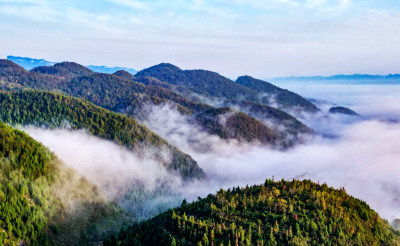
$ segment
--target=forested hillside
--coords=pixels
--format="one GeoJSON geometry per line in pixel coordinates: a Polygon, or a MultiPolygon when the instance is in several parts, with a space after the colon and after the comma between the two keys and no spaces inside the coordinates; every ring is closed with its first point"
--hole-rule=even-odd
{"type": "Polygon", "coordinates": [[[168,148],[171,152],[172,159],[171,163],[164,163],[172,170],[176,170],[185,178],[204,178],[205,174],[198,166],[196,162],[190,157],[169,144],[157,135],[153,133],[144,126],[132,119],[96,106],[91,103],[76,98],[64,96],[55,93],[34,91],[24,91],[20,92],[7,92],[0,93],[0,120],[10,124],[31,125],[50,127],[70,126],[73,129],[86,129],[89,133],[102,138],[111,140],[129,148],[139,149],[146,146],[152,146],[158,148],[168,148]]]}
{"type": "Polygon", "coordinates": [[[184,201],[180,207],[166,212],[148,221],[135,225],[123,231],[116,237],[111,237],[105,241],[105,246],[114,245],[201,245],[205,246],[214,245],[398,245],[400,233],[395,230],[364,202],[351,196],[343,189],[338,190],[329,187],[325,184],[319,185],[308,180],[302,181],[295,180],[275,182],[267,179],[264,185],[224,190],[220,190],[216,195],[209,195],[205,198],[191,203],[184,201]]]}
{"type": "Polygon", "coordinates": [[[55,75],[61,77],[65,79],[81,76],[88,76],[94,74],[94,72],[87,68],[81,65],[74,62],[64,62],[60,63],[56,63],[55,65],[51,66],[43,66],[37,67],[31,70],[33,72],[41,73],[42,74],[55,75]]]}
{"type": "Polygon", "coordinates": [[[255,99],[257,97],[257,93],[222,76],[214,72],[203,70],[183,70],[171,64],[161,63],[163,64],[156,65],[138,72],[135,76],[138,78],[146,76],[150,76],[171,84],[185,87],[195,93],[206,96],[211,97],[228,99],[251,98],[255,99]]]}
{"type": "Polygon", "coordinates": [[[21,131],[15,130],[0,121],[0,245],[71,245],[95,243],[119,229],[123,224],[131,221],[125,212],[119,209],[114,205],[104,200],[95,187],[73,171],[64,166],[57,158],[42,145],[21,131]]]}
{"type": "Polygon", "coordinates": [[[52,88],[56,88],[58,84],[62,81],[62,78],[56,76],[38,73],[28,71],[14,63],[10,61],[6,60],[0,59],[0,81],[16,83],[22,86],[31,87],[33,88],[51,90],[52,88]]]}
{"type": "Polygon", "coordinates": [[[267,82],[255,79],[249,76],[243,76],[238,78],[235,82],[214,72],[203,70],[183,70],[171,64],[167,64],[163,63],[140,71],[134,76],[138,79],[148,76],[151,76],[161,81],[166,82],[179,87],[185,87],[193,93],[201,95],[205,97],[224,100],[233,105],[232,100],[241,101],[249,101],[255,103],[262,103],[267,105],[276,104],[279,108],[290,109],[294,108],[314,113],[319,109],[313,104],[295,93],[282,89],[267,82]]]}

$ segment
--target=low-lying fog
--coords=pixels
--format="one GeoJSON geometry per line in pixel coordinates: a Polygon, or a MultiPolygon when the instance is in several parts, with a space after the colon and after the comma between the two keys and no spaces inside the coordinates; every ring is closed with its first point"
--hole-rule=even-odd
{"type": "Polygon", "coordinates": [[[167,105],[157,106],[149,106],[147,117],[141,121],[155,132],[193,157],[209,176],[207,184],[183,185],[179,178],[170,174],[151,157],[152,150],[145,150],[149,153],[143,158],[138,158],[135,154],[112,143],[90,136],[83,131],[55,130],[47,130],[29,127],[25,129],[30,135],[45,144],[53,151],[68,165],[76,169],[94,183],[99,185],[108,196],[128,208],[144,215],[137,217],[145,218],[165,208],[178,205],[184,197],[192,199],[214,192],[220,188],[224,188],[263,183],[266,178],[285,179],[300,179],[309,178],[315,181],[324,182],[336,188],[345,187],[350,194],[367,202],[386,219],[400,218],[400,140],[400,124],[395,122],[400,119],[400,86],[388,85],[376,86],[366,85],[336,86],[332,85],[311,87],[306,86],[288,87],[308,97],[327,101],[318,105],[325,111],[331,103],[350,107],[365,117],[355,120],[346,116],[325,117],[323,113],[312,116],[304,116],[303,121],[323,135],[309,139],[306,143],[284,152],[273,150],[254,144],[241,144],[235,141],[226,141],[207,134],[198,127],[189,122],[188,116],[182,116],[172,107],[167,105]],[[152,206],[160,205],[156,210],[146,211],[147,201],[135,198],[135,194],[144,193],[152,194],[159,189],[159,183],[167,184],[175,192],[159,193],[151,202],[152,206]],[[145,187],[143,191],[129,195],[131,187],[137,185],[145,187]],[[139,212],[134,207],[140,207],[139,212]]]}

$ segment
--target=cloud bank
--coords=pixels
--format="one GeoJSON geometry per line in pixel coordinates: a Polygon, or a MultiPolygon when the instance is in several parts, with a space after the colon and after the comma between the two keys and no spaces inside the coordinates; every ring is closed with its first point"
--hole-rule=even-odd
{"type": "MultiPolygon", "coordinates": [[[[233,140],[229,141],[208,134],[194,124],[190,117],[181,115],[174,107],[168,105],[148,106],[141,121],[155,132],[193,157],[210,178],[202,183],[183,183],[180,178],[166,171],[163,165],[153,157],[156,150],[149,149],[139,156],[113,143],[88,135],[85,131],[51,130],[28,127],[24,129],[29,134],[46,145],[60,157],[66,164],[85,176],[102,190],[108,197],[127,209],[138,219],[148,218],[167,208],[179,205],[183,198],[194,200],[199,196],[203,197],[220,189],[225,188],[263,183],[266,178],[285,179],[311,179],[316,182],[325,183],[336,188],[345,187],[350,194],[365,201],[383,217],[389,220],[400,218],[400,178],[400,122],[384,120],[386,116],[398,119],[397,115],[385,110],[393,102],[393,107],[397,107],[396,91],[386,94],[382,91],[390,92],[389,87],[380,92],[384,96],[375,98],[384,104],[371,105],[371,115],[357,120],[352,120],[348,117],[317,115],[305,119],[315,126],[322,125],[317,129],[322,134],[311,138],[305,143],[286,151],[273,150],[267,147],[249,143],[245,144],[233,140]],[[380,107],[384,116],[376,118],[371,116],[380,114],[380,107]]],[[[360,93],[353,98],[354,109],[366,109],[368,104],[362,95],[365,87],[353,88],[355,94],[360,93]]],[[[335,103],[346,102],[338,99],[335,103]]]]}

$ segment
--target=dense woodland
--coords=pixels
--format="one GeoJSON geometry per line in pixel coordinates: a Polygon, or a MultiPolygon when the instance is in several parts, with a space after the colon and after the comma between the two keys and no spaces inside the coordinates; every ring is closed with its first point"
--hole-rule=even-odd
{"type": "Polygon", "coordinates": [[[91,103],[76,98],[64,96],[54,93],[34,91],[15,92],[0,93],[0,119],[8,124],[31,125],[50,127],[70,127],[73,129],[85,129],[91,134],[102,138],[111,140],[130,148],[140,149],[141,147],[150,146],[169,149],[172,153],[172,159],[171,163],[166,163],[171,170],[177,170],[185,178],[205,178],[204,173],[193,159],[168,143],[157,135],[153,133],[144,126],[132,119],[96,106],[91,103]]]}
{"type": "Polygon", "coordinates": [[[267,179],[264,185],[224,190],[220,190],[216,195],[210,195],[193,203],[188,203],[184,200],[180,207],[168,211],[152,219],[125,229],[116,237],[111,237],[105,241],[105,245],[201,245],[206,246],[219,245],[398,245],[400,232],[396,231],[364,202],[357,199],[347,194],[343,188],[339,190],[328,187],[326,184],[320,185],[307,180],[303,181],[296,180],[275,182],[267,179]]]}
{"type": "Polygon", "coordinates": [[[0,245],[11,245],[15,243],[31,240],[36,242],[36,245],[41,245],[47,238],[44,232],[47,221],[45,214],[47,197],[45,192],[42,188],[46,189],[46,181],[52,178],[51,175],[54,163],[52,161],[55,157],[43,146],[22,132],[12,129],[3,123],[0,123],[0,202],[0,245]],[[43,180],[37,180],[42,177],[43,180]]]}
{"type": "Polygon", "coordinates": [[[114,205],[104,201],[93,186],[73,171],[67,168],[50,152],[42,145],[23,132],[11,128],[0,121],[0,245],[56,245],[87,244],[101,241],[106,236],[120,228],[131,221],[126,213],[114,205]],[[71,208],[69,204],[75,204],[71,208]]]}

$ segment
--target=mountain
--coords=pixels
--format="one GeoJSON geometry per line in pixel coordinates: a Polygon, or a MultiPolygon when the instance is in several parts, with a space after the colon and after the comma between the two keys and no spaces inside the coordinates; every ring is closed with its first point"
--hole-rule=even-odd
{"type": "Polygon", "coordinates": [[[23,67],[28,70],[30,70],[36,67],[43,66],[51,66],[55,64],[54,62],[50,62],[43,59],[35,59],[26,57],[12,56],[7,56],[7,60],[9,60],[23,67]]]}
{"type": "Polygon", "coordinates": [[[229,79],[222,76],[217,73],[205,70],[183,70],[171,64],[163,63],[140,71],[134,76],[138,78],[146,76],[150,76],[164,82],[179,86],[183,86],[195,93],[208,97],[228,99],[249,98],[254,99],[257,97],[257,93],[229,79]]]}
{"type": "Polygon", "coordinates": [[[186,93],[185,96],[199,95],[212,100],[225,100],[220,103],[227,107],[232,104],[232,100],[246,101],[270,105],[277,104],[277,107],[284,109],[290,109],[294,108],[313,113],[318,111],[318,108],[310,102],[295,93],[282,89],[267,82],[255,79],[249,76],[243,76],[238,78],[236,82],[222,76],[214,72],[203,70],[183,70],[171,64],[163,63],[140,71],[134,76],[138,79],[143,77],[150,76],[178,87],[184,87],[192,93],[186,93]]]}
{"type": "Polygon", "coordinates": [[[139,152],[142,147],[152,146],[158,149],[166,149],[171,152],[172,160],[166,164],[170,170],[179,172],[184,179],[193,178],[205,178],[204,172],[190,156],[185,154],[142,125],[132,119],[96,106],[88,102],[83,100],[54,93],[47,92],[31,91],[30,90],[19,92],[0,92],[0,120],[10,124],[43,126],[53,128],[68,125],[73,129],[86,129],[89,133],[101,138],[110,140],[139,152]]]}
{"type": "Polygon", "coordinates": [[[314,131],[305,125],[300,121],[291,115],[279,109],[262,104],[253,102],[243,101],[232,101],[233,104],[238,106],[242,111],[246,113],[250,116],[264,123],[264,124],[273,128],[282,135],[283,135],[286,140],[291,137],[296,138],[291,140],[295,141],[298,138],[300,138],[302,134],[312,134],[314,131]]]}
{"type": "Polygon", "coordinates": [[[199,114],[196,118],[202,125],[206,126],[206,130],[211,134],[217,135],[224,139],[236,139],[248,142],[258,141],[263,144],[269,144],[273,146],[278,146],[282,144],[279,141],[283,140],[278,132],[274,131],[274,129],[267,127],[259,121],[241,112],[234,111],[229,108],[219,108],[215,109],[211,109],[199,114]]]}
{"type": "Polygon", "coordinates": [[[135,69],[123,67],[114,67],[98,66],[90,65],[86,67],[94,72],[105,73],[111,74],[116,72],[122,70],[127,72],[133,75],[137,73],[137,72],[135,69]]]}
{"type": "Polygon", "coordinates": [[[132,74],[127,71],[123,70],[119,70],[113,73],[113,74],[117,76],[121,77],[125,79],[134,80],[135,78],[132,74]]]}
{"type": "Polygon", "coordinates": [[[64,79],[57,76],[39,73],[28,71],[11,61],[7,60],[0,59],[0,81],[19,84],[21,86],[29,87],[33,88],[51,90],[52,88],[56,88],[59,83],[64,79]]]}
{"type": "Polygon", "coordinates": [[[270,79],[271,81],[282,82],[294,82],[298,81],[307,82],[326,82],[337,83],[341,81],[350,83],[365,84],[372,84],[376,83],[380,84],[393,83],[400,83],[400,74],[378,75],[360,74],[356,74],[348,75],[338,74],[340,75],[326,76],[304,76],[298,77],[294,76],[288,77],[279,77],[270,79]]]}
{"type": "MultiPolygon", "coordinates": [[[[218,136],[225,139],[237,139],[250,142],[257,141],[264,144],[279,145],[284,141],[284,137],[273,129],[264,125],[260,122],[249,116],[239,112],[229,109],[217,109],[208,105],[192,101],[168,89],[162,87],[135,82],[135,79],[127,80],[119,76],[104,74],[93,74],[95,75],[76,78],[61,84],[60,89],[70,95],[86,99],[98,105],[117,112],[140,118],[142,107],[149,103],[157,105],[164,103],[169,103],[176,106],[181,113],[193,116],[194,123],[199,125],[207,132],[218,136]],[[220,120],[226,116],[228,120],[224,122],[220,120]]],[[[284,145],[291,145],[294,143],[284,145]]]]}
{"type": "Polygon", "coordinates": [[[0,245],[86,245],[101,242],[108,235],[115,233],[120,230],[122,224],[132,222],[125,212],[105,200],[97,188],[75,172],[64,165],[57,157],[41,144],[30,137],[23,132],[13,129],[5,124],[0,122],[0,243],[0,245]],[[106,229],[103,225],[107,225],[106,229]]]}
{"type": "Polygon", "coordinates": [[[319,185],[308,180],[302,181],[295,180],[291,181],[284,180],[277,182],[266,180],[265,184],[256,186],[223,190],[192,203],[188,203],[184,200],[180,207],[161,214],[149,220],[122,230],[119,235],[109,238],[104,242],[104,246],[117,245],[250,245],[399,245],[400,233],[395,230],[364,202],[348,195],[344,189],[337,190],[329,187],[325,184],[319,185]]]}
{"type": "MultiPolygon", "coordinates": [[[[22,67],[27,70],[31,70],[37,67],[48,66],[52,66],[56,64],[56,62],[53,62],[47,61],[43,59],[35,59],[26,57],[12,56],[7,56],[7,60],[9,60],[21,66],[22,67]]],[[[116,67],[98,66],[90,65],[85,67],[95,72],[104,73],[108,73],[110,74],[115,72],[119,70],[124,70],[134,75],[137,71],[135,69],[123,67],[116,67]]]]}
{"type": "Polygon", "coordinates": [[[68,79],[81,76],[89,76],[93,74],[94,74],[94,72],[87,68],[81,65],[74,62],[63,62],[61,63],[57,63],[52,66],[45,66],[37,67],[31,70],[33,72],[57,76],[68,79]]]}
{"type": "Polygon", "coordinates": [[[267,94],[271,99],[275,103],[282,108],[300,108],[306,111],[306,112],[310,112],[314,113],[320,110],[312,103],[295,93],[278,87],[268,82],[264,81],[248,76],[241,76],[235,81],[239,84],[259,92],[267,94]]]}
{"type": "MultiPolygon", "coordinates": [[[[4,69],[3,80],[8,82],[3,87],[8,90],[17,90],[18,86],[13,87],[10,83],[15,82],[20,85],[30,88],[62,92],[66,94],[88,100],[101,107],[135,118],[140,118],[142,107],[150,103],[157,105],[168,103],[176,106],[180,112],[190,116],[195,124],[199,125],[207,132],[225,139],[237,139],[241,141],[258,142],[274,146],[289,147],[296,143],[301,133],[310,133],[310,131],[301,131],[301,128],[289,128],[299,123],[296,119],[283,112],[263,115],[270,121],[280,125],[288,126],[288,132],[282,132],[280,127],[266,126],[259,121],[239,111],[225,108],[220,110],[203,103],[196,102],[180,94],[184,90],[172,85],[147,76],[137,78],[124,71],[120,71],[113,74],[95,73],[78,64],[69,62],[60,63],[50,67],[39,67],[29,71],[7,60],[0,60],[0,65],[2,62],[13,69],[4,69]]],[[[303,129],[308,128],[301,123],[303,129]]],[[[234,81],[229,82],[237,85],[234,81]]],[[[0,66],[0,76],[2,71],[0,66]]]]}
{"type": "Polygon", "coordinates": [[[333,107],[329,109],[329,113],[334,114],[342,114],[354,116],[359,116],[359,114],[352,110],[348,108],[339,106],[337,107],[333,107]]]}

